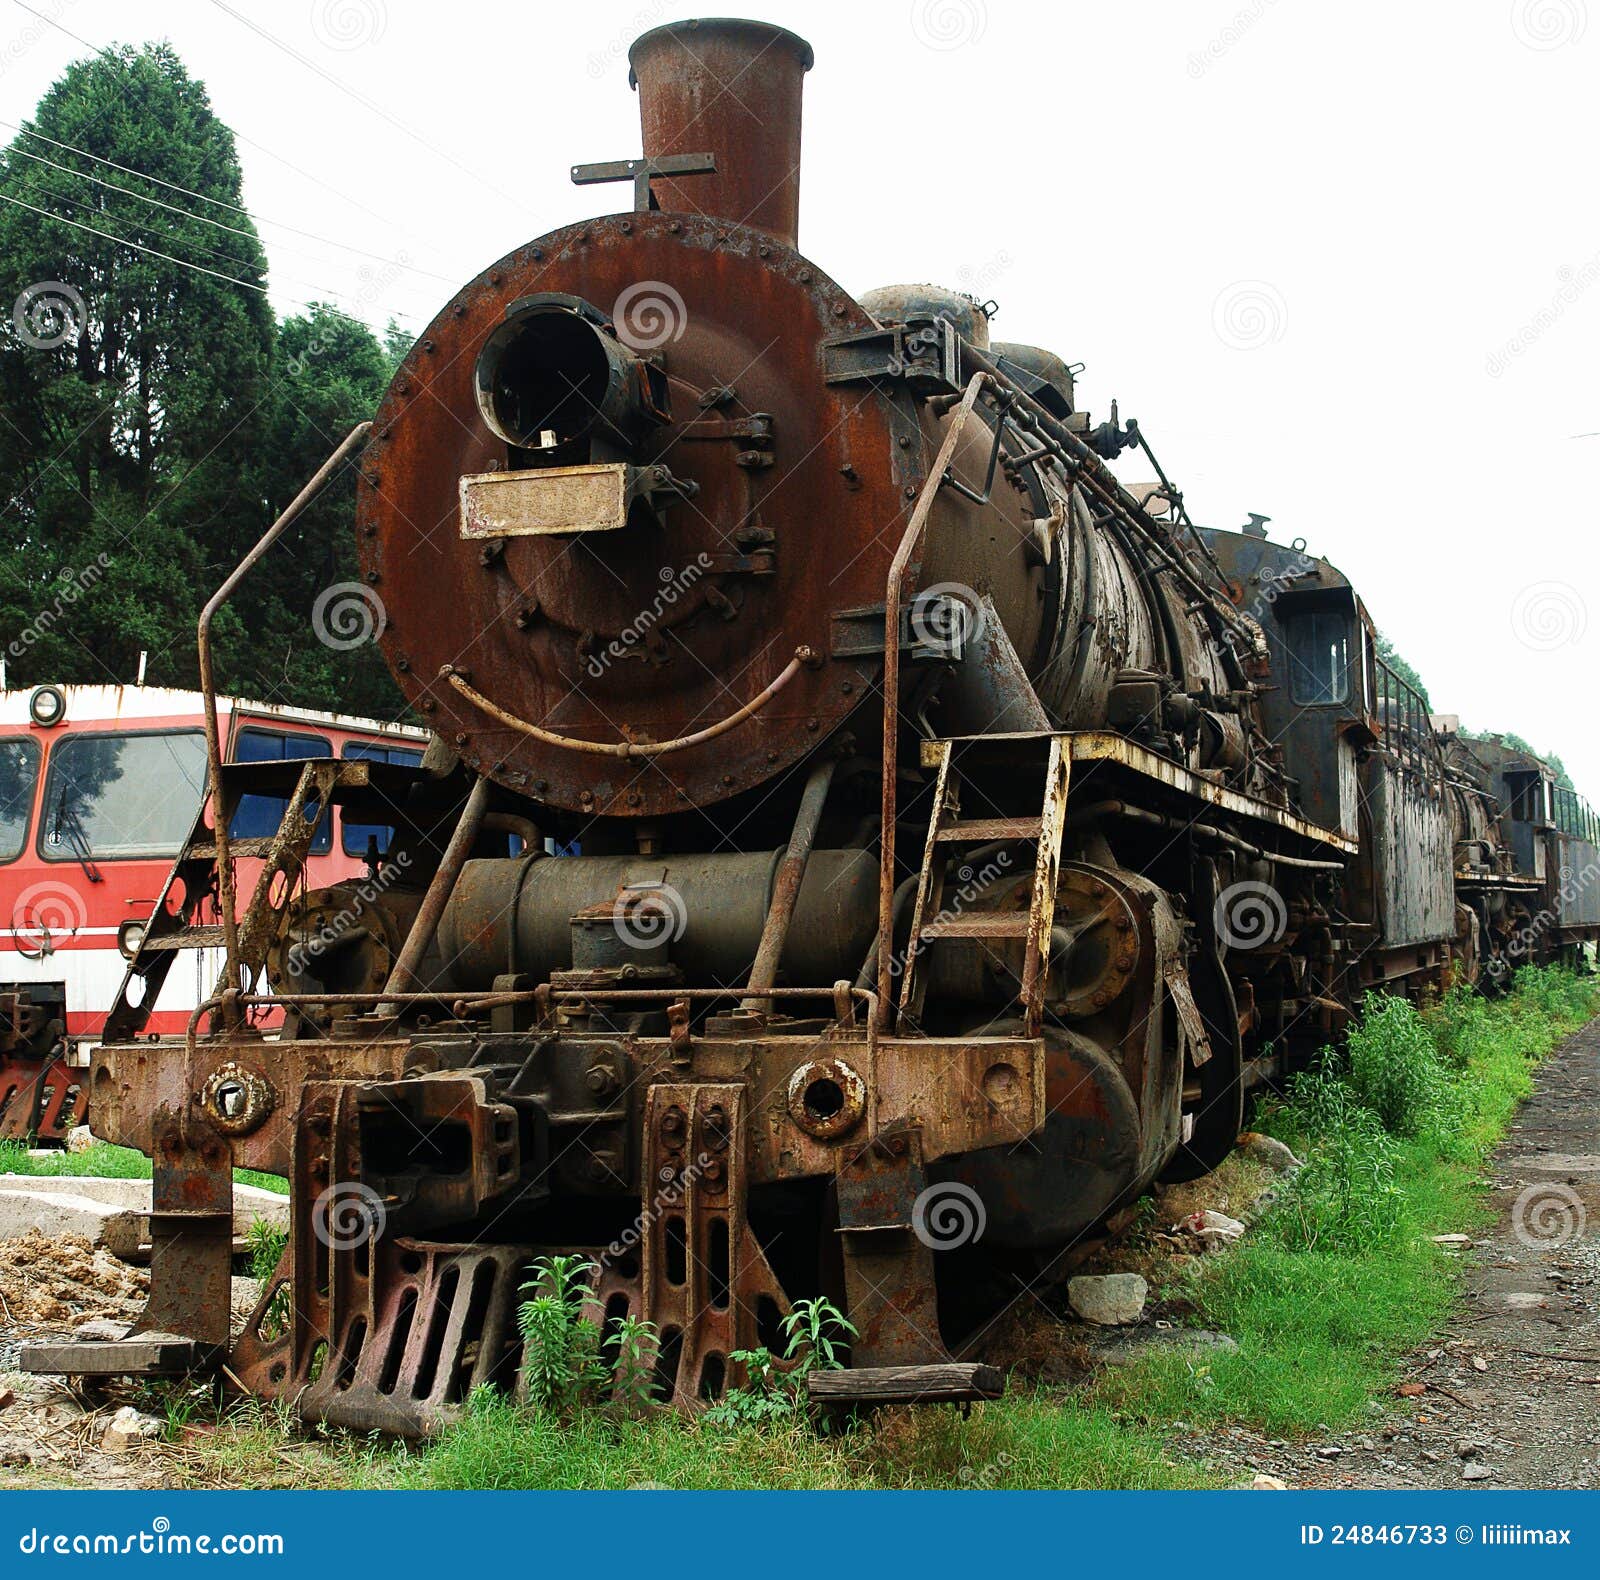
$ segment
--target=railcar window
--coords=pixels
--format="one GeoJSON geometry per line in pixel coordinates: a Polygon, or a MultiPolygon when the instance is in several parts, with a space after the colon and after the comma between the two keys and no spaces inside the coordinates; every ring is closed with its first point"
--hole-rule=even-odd
{"type": "MultiPolygon", "coordinates": [[[[239,762],[283,761],[327,758],[332,756],[331,743],[325,738],[307,734],[289,733],[246,727],[238,732],[233,745],[233,760],[239,762]]],[[[233,838],[269,838],[278,833],[289,798],[251,794],[242,797],[229,828],[233,838]]],[[[331,819],[318,830],[309,853],[318,855],[327,854],[332,848],[331,819]]],[[[319,803],[313,801],[305,808],[308,821],[316,817],[319,803]]]]}
{"type": "MultiPolygon", "coordinates": [[[[347,856],[366,857],[371,840],[376,839],[378,854],[386,854],[393,835],[393,826],[352,822],[345,816],[342,825],[341,835],[342,849],[347,856]]],[[[410,766],[420,765],[423,753],[418,749],[351,740],[341,748],[342,758],[392,763],[410,766]]]]}
{"type": "Polygon", "coordinates": [[[44,860],[92,862],[121,858],[171,859],[189,834],[204,793],[207,774],[203,733],[195,730],[131,734],[87,733],[70,736],[52,747],[45,791],[39,847],[44,860]]]}
{"type": "Polygon", "coordinates": [[[1286,635],[1289,655],[1291,700],[1298,705],[1344,702],[1348,693],[1348,658],[1349,621],[1346,615],[1336,610],[1300,614],[1287,622],[1286,635]]]}
{"type": "Polygon", "coordinates": [[[38,743],[29,738],[0,742],[0,862],[8,862],[20,855],[26,844],[31,807],[37,782],[41,753],[38,743]]]}

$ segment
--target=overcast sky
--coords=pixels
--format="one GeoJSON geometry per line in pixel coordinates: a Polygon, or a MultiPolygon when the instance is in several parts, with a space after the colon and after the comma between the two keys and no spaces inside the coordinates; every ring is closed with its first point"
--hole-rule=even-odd
{"type": "MultiPolygon", "coordinates": [[[[1564,758],[1582,790],[1600,801],[1600,750],[1587,683],[1600,652],[1593,474],[1600,452],[1600,401],[1591,356],[1600,326],[1600,224],[1593,202],[1600,0],[1469,0],[1462,4],[1292,0],[1036,4],[1010,0],[763,1],[748,13],[792,27],[813,42],[817,64],[807,79],[800,247],[852,292],[897,280],[937,280],[998,301],[995,337],[1040,343],[1085,366],[1078,391],[1099,420],[1112,398],[1142,425],[1198,521],[1235,527],[1254,509],[1350,575],[1379,625],[1427,680],[1435,706],[1474,728],[1513,729],[1564,758]]],[[[240,139],[247,204],[260,220],[280,314],[314,296],[381,325],[392,312],[417,333],[460,283],[530,237],[623,199],[568,183],[571,164],[638,152],[637,102],[627,83],[626,46],[644,28],[692,13],[654,3],[512,4],[478,0],[227,0],[276,44],[209,0],[28,0],[58,26],[0,0],[0,119],[15,124],[84,46],[169,39],[240,139]]]]}

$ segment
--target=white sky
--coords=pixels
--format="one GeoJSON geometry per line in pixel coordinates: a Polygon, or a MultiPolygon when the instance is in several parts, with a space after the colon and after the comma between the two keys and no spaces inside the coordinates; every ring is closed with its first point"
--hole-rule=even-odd
{"type": "MultiPolygon", "coordinates": [[[[904,279],[938,280],[999,301],[995,337],[1037,342],[1086,365],[1078,390],[1099,420],[1112,398],[1139,420],[1198,520],[1233,527],[1254,509],[1350,574],[1380,626],[1428,681],[1435,705],[1473,728],[1513,729],[1565,759],[1581,789],[1600,801],[1600,741],[1586,703],[1600,642],[1593,474],[1600,418],[1591,354],[1600,325],[1600,227],[1592,195],[1600,48],[1600,0],[1469,0],[1459,4],[1292,0],[1037,4],[1013,0],[854,0],[849,4],[754,0],[748,13],[792,27],[816,46],[807,93],[800,246],[851,291],[904,279]]],[[[229,0],[304,59],[302,63],[205,0],[28,0],[92,45],[168,38],[238,135],[252,212],[411,266],[395,269],[263,223],[278,311],[318,296],[381,325],[391,311],[417,331],[466,279],[532,235],[627,201],[624,191],[570,186],[569,165],[638,152],[637,100],[627,86],[626,45],[644,28],[694,13],[648,0],[561,5],[462,0],[229,0]]],[[[0,120],[20,121],[83,47],[15,4],[0,0],[0,120]]]]}

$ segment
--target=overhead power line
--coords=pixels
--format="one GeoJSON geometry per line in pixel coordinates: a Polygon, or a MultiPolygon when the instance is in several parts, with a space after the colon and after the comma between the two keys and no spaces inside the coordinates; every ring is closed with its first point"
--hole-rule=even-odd
{"type": "MultiPolygon", "coordinates": [[[[384,264],[394,262],[381,254],[314,233],[288,223],[258,215],[240,205],[200,193],[45,136],[37,131],[0,120],[0,125],[60,148],[206,203],[250,217],[255,223],[269,225],[384,264]]],[[[297,175],[331,193],[404,236],[410,233],[361,201],[231,127],[232,137],[277,161],[297,175]]],[[[51,17],[20,0],[12,3],[92,52],[114,62],[117,58],[111,51],[82,37],[51,17]]],[[[454,286],[460,281],[407,263],[400,265],[409,271],[454,286]]]]}
{"type": "MultiPolygon", "coordinates": [[[[19,149],[12,151],[68,175],[90,181],[96,185],[147,203],[189,220],[200,220],[213,225],[218,223],[174,205],[165,203],[93,176],[19,149]]],[[[184,243],[214,257],[248,270],[257,269],[257,263],[198,241],[184,243]]],[[[82,208],[93,208],[90,204],[79,198],[34,186],[24,189],[41,196],[47,195],[82,208]]],[[[321,283],[287,275],[278,275],[280,279],[323,294],[334,293],[334,288],[321,283]]],[[[168,234],[153,222],[128,215],[126,221],[161,235],[168,234]]],[[[260,243],[260,238],[253,232],[220,224],[221,231],[260,243]]],[[[331,260],[316,257],[292,248],[283,248],[293,256],[309,258],[313,262],[326,263],[331,260]]],[[[407,317],[416,316],[396,309],[397,316],[407,317]]]]}
{"type": "MultiPolygon", "coordinates": [[[[176,265],[264,295],[270,294],[267,287],[210,268],[52,212],[0,191],[0,200],[19,206],[54,222],[87,232],[117,244],[161,259],[176,265]]],[[[368,327],[364,322],[331,303],[316,304],[294,300],[291,304],[311,311],[315,305],[320,305],[355,323],[368,327]]]]}

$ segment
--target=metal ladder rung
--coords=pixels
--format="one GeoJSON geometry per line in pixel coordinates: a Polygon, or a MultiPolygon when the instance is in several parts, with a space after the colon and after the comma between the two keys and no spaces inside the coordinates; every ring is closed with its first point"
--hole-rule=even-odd
{"type": "Polygon", "coordinates": [[[920,937],[924,942],[942,938],[1004,939],[1028,937],[1030,925],[1030,913],[1026,911],[1012,912],[974,912],[929,923],[921,929],[920,937]]]}
{"type": "Polygon", "coordinates": [[[205,925],[147,937],[141,947],[152,950],[178,950],[196,948],[222,947],[225,943],[225,929],[220,925],[205,925]]]}
{"type": "Polygon", "coordinates": [[[1039,840],[1042,829],[1042,819],[1039,815],[1013,818],[992,818],[961,821],[941,826],[935,831],[935,841],[939,843],[970,842],[976,843],[1007,839],[1014,840],[1039,840]]]}
{"type": "MultiPolygon", "coordinates": [[[[256,837],[229,839],[229,855],[236,858],[259,858],[267,856],[271,851],[277,836],[256,837]]],[[[188,852],[189,859],[202,860],[215,860],[216,848],[214,839],[190,845],[188,852]]]]}

